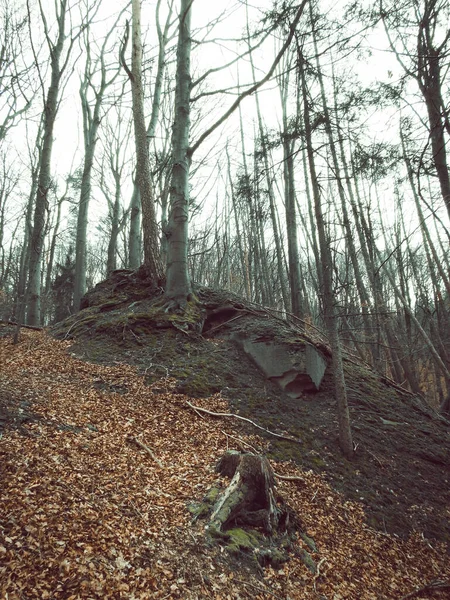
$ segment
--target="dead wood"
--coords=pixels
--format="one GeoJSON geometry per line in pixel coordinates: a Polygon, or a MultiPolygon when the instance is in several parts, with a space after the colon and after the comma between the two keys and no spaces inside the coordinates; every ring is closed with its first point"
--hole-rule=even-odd
{"type": "Polygon", "coordinates": [[[161,462],[155,455],[151,449],[136,438],[129,436],[128,435],[127,440],[134,443],[147,452],[160,468],[164,468],[161,462]]]}
{"type": "Polygon", "coordinates": [[[230,484],[219,497],[214,505],[208,528],[216,532],[231,524],[245,524],[262,528],[267,533],[271,533],[277,530],[283,513],[283,508],[278,507],[274,475],[271,465],[266,457],[250,454],[244,454],[233,451],[229,451],[224,454],[217,464],[216,469],[220,474],[232,478],[230,484]]]}
{"type": "Polygon", "coordinates": [[[429,583],[401,597],[400,600],[408,600],[416,597],[423,594],[425,592],[441,591],[446,590],[450,590],[450,580],[443,581],[441,580],[437,580],[429,583]]]}
{"type": "Polygon", "coordinates": [[[298,444],[301,443],[298,439],[293,438],[293,437],[273,432],[259,425],[253,421],[249,419],[233,413],[219,413],[215,412],[196,406],[192,404],[188,401],[186,401],[187,405],[195,411],[203,413],[208,414],[215,417],[222,417],[235,418],[249,423],[255,427],[263,431],[268,434],[278,438],[290,441],[298,444]]]}

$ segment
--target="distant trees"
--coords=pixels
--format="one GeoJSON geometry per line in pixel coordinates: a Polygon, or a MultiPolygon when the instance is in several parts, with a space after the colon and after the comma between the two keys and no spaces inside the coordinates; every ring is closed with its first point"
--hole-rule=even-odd
{"type": "Polygon", "coordinates": [[[118,267],[137,269],[142,262],[157,285],[165,286],[167,309],[182,310],[191,295],[193,281],[230,289],[279,312],[304,327],[325,329],[332,347],[341,432],[341,446],[349,457],[353,452],[345,394],[345,357],[354,354],[397,383],[425,396],[435,407],[448,405],[450,360],[450,241],[448,197],[448,142],[449,138],[447,5],[441,0],[384,0],[371,7],[355,2],[341,14],[324,13],[321,0],[275,3],[264,13],[246,2],[236,5],[245,24],[240,32],[229,34],[226,11],[220,13],[211,2],[211,19],[197,13],[195,1],[158,0],[153,8],[137,0],[113,9],[103,0],[26,3],[25,7],[1,0],[0,79],[0,279],[3,310],[23,322],[26,303],[28,323],[46,323],[77,309],[88,285],[118,267]],[[366,67],[379,51],[366,47],[369,27],[385,33],[387,69],[366,67]],[[201,27],[192,31],[191,12],[201,27]],[[71,131],[80,128],[80,147],[71,131]]]}
{"type": "MultiPolygon", "coordinates": [[[[448,60],[450,49],[450,31],[448,27],[450,12],[448,4],[445,0],[411,0],[399,3],[384,0],[380,5],[380,16],[384,25],[390,46],[406,75],[416,82],[426,106],[429,138],[424,144],[431,146],[431,157],[439,183],[443,200],[450,219],[450,177],[446,144],[450,138],[450,106],[448,99],[448,60]]],[[[420,168],[422,170],[427,169],[422,158],[420,168]]]]}

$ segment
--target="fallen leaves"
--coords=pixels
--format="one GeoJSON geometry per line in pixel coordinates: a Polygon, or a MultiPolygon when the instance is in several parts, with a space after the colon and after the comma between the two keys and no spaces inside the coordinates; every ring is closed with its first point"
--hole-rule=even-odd
{"type": "MultiPolygon", "coordinates": [[[[180,598],[312,598],[374,600],[398,598],[430,581],[448,579],[450,572],[448,557],[443,548],[434,548],[418,534],[405,541],[375,531],[366,526],[362,507],[345,501],[313,472],[300,473],[292,463],[274,465],[281,475],[302,476],[303,485],[281,479],[278,489],[295,509],[319,549],[320,573],[314,577],[295,556],[282,570],[266,569],[262,577],[244,565],[234,565],[219,551],[205,546],[202,525],[192,527],[186,503],[202,497],[217,478],[213,468],[219,456],[234,443],[263,447],[268,443],[256,436],[243,436],[230,419],[201,418],[186,405],[186,398],[173,392],[173,383],[161,379],[152,389],[132,367],[123,364],[112,367],[89,364],[68,355],[67,344],[50,339],[42,332],[26,331],[17,347],[4,339],[0,341],[0,384],[32,401],[32,410],[39,418],[23,426],[24,431],[5,431],[0,443],[1,494],[0,523],[0,593],[2,598],[69,600],[95,598],[113,599],[180,598]]],[[[228,412],[227,402],[218,396],[194,402],[210,412],[228,412]]]]}

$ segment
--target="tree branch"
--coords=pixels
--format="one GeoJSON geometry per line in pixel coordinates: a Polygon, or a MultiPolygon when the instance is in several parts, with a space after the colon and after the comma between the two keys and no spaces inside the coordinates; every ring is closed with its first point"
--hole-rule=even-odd
{"type": "Polygon", "coordinates": [[[186,401],[187,405],[192,409],[197,412],[204,413],[216,417],[229,417],[238,419],[249,423],[255,427],[277,438],[287,440],[296,443],[301,443],[299,440],[290,436],[275,433],[259,425],[253,421],[247,418],[231,413],[219,413],[213,412],[203,408],[196,406],[192,404],[188,401],[186,401]]]}
{"type": "Polygon", "coordinates": [[[240,95],[231,106],[208,130],[204,132],[192,146],[188,149],[188,155],[191,157],[205,139],[219,127],[238,107],[241,104],[242,100],[256,91],[268,81],[269,81],[275,71],[275,70],[289,46],[294,36],[296,28],[302,15],[308,0],[303,0],[296,14],[293,22],[290,28],[289,34],[285,42],[276,57],[271,67],[265,77],[251,87],[240,95]]]}

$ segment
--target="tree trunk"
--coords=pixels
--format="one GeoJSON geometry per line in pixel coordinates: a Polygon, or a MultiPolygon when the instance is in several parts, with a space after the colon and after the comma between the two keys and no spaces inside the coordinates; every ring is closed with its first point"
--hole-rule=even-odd
{"type": "Polygon", "coordinates": [[[233,452],[227,452],[222,457],[215,469],[222,475],[232,478],[230,483],[224,492],[220,495],[213,508],[207,530],[214,534],[231,525],[238,524],[244,524],[261,527],[268,535],[277,530],[281,512],[277,506],[274,482],[274,474],[269,462],[265,457],[233,452]]]}
{"type": "Polygon", "coordinates": [[[191,294],[191,284],[188,271],[188,231],[189,209],[189,176],[191,161],[189,150],[190,112],[190,96],[191,82],[190,65],[191,43],[191,22],[192,4],[191,0],[181,0],[180,9],[175,98],[175,113],[172,138],[172,167],[170,193],[170,211],[167,231],[168,249],[166,292],[166,296],[175,307],[184,307],[191,294]]]}
{"type": "Polygon", "coordinates": [[[354,452],[351,430],[347,396],[347,391],[344,374],[341,346],[338,328],[338,318],[335,312],[332,275],[333,271],[330,240],[327,236],[315,164],[314,151],[312,143],[312,129],[310,119],[309,102],[304,65],[304,58],[300,54],[299,63],[303,101],[305,135],[306,141],[306,148],[309,166],[314,202],[314,206],[319,243],[322,280],[322,295],[324,315],[324,319],[332,353],[332,363],[339,430],[339,444],[345,457],[351,459],[354,452]]]}
{"type": "Polygon", "coordinates": [[[67,4],[67,0],[61,0],[58,21],[58,38],[55,46],[49,42],[51,58],[51,81],[47,93],[44,110],[44,131],[34,215],[30,246],[29,273],[27,307],[27,324],[35,326],[40,325],[41,317],[41,273],[42,253],[44,241],[46,216],[48,209],[48,194],[51,183],[51,159],[53,144],[53,132],[58,106],[59,89],[63,70],[60,65],[60,61],[66,36],[65,31],[65,23],[67,4]]]}
{"type": "Polygon", "coordinates": [[[135,270],[140,266],[141,262],[141,207],[139,190],[136,184],[134,185],[130,205],[130,225],[128,243],[128,268],[135,270]]]}
{"type": "Polygon", "coordinates": [[[289,139],[289,132],[287,112],[288,87],[289,79],[289,70],[286,69],[287,72],[280,79],[280,94],[281,98],[283,131],[282,137],[283,143],[283,164],[284,186],[285,213],[288,253],[289,270],[288,270],[290,293],[290,309],[293,314],[298,317],[303,317],[304,311],[301,288],[300,265],[298,242],[297,218],[295,188],[294,169],[294,161],[293,157],[294,149],[294,142],[289,139]]]}
{"type": "Polygon", "coordinates": [[[112,165],[113,174],[115,183],[115,191],[114,202],[112,203],[111,224],[111,231],[108,245],[107,258],[107,276],[117,268],[117,241],[119,233],[119,223],[120,201],[121,190],[120,183],[120,174],[117,163],[116,166],[112,165]]]}
{"type": "Polygon", "coordinates": [[[132,0],[132,68],[131,73],[133,114],[136,148],[136,180],[140,195],[142,210],[143,244],[144,248],[144,264],[149,274],[156,284],[162,281],[164,276],[163,267],[160,259],[158,229],[156,217],[154,197],[150,171],[148,142],[144,111],[144,100],[142,78],[142,52],[141,29],[141,17],[140,0],[132,0]]]}

